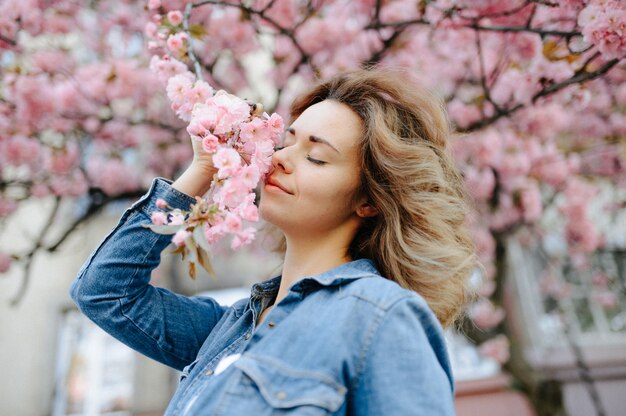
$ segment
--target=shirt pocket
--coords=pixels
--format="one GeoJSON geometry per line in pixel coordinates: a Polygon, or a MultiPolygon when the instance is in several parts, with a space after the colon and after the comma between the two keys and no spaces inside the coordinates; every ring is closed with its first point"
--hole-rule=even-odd
{"type": "Polygon", "coordinates": [[[325,415],[336,412],[343,404],[347,390],[344,386],[325,373],[317,371],[297,369],[273,357],[252,356],[245,354],[232,365],[240,370],[237,380],[230,387],[230,395],[240,396],[232,403],[239,407],[233,414],[254,414],[259,416],[272,415],[325,415]]]}

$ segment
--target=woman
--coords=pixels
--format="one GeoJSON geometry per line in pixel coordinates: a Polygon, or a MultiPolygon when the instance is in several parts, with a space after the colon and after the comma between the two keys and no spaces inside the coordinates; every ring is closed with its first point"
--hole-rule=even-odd
{"type": "Polygon", "coordinates": [[[185,209],[207,191],[214,170],[210,158],[194,143],[194,162],[173,184],[157,178],[148,193],[125,212],[119,224],[84,265],[71,289],[71,296],[85,314],[118,339],[151,358],[182,371],[181,382],[168,407],[166,414],[213,415],[453,415],[453,382],[441,327],[452,324],[467,300],[467,279],[475,264],[473,245],[463,225],[467,209],[461,180],[446,149],[448,123],[440,103],[395,72],[361,70],[340,75],[311,89],[294,103],[283,146],[275,151],[259,204],[261,216],[285,236],[279,248],[285,257],[281,275],[253,286],[251,296],[225,308],[209,298],[186,297],[149,285],[150,273],[158,264],[160,252],[168,245],[170,238],[145,229],[158,197],[166,200],[171,206],[185,209]]]}

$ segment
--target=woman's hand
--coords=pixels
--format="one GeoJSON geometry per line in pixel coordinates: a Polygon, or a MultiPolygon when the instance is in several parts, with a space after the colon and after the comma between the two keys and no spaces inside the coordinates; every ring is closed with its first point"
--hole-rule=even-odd
{"type": "Polygon", "coordinates": [[[190,165],[176,181],[172,185],[173,188],[188,195],[193,197],[198,196],[203,196],[209,189],[214,175],[217,171],[213,164],[212,158],[212,154],[207,153],[202,147],[202,143],[198,140],[191,139],[194,154],[193,159],[190,165]]]}

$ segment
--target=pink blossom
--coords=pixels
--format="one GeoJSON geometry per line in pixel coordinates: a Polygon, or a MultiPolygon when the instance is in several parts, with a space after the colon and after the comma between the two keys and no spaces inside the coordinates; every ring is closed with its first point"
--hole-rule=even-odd
{"type": "Polygon", "coordinates": [[[282,117],[277,113],[273,113],[267,120],[268,124],[272,131],[272,139],[275,145],[278,144],[279,140],[281,136],[284,131],[284,121],[282,117]]]}
{"type": "Polygon", "coordinates": [[[223,224],[227,233],[236,233],[242,230],[242,223],[241,219],[238,215],[228,212],[230,213],[227,213],[223,224]]]}
{"type": "Polygon", "coordinates": [[[41,150],[40,144],[37,140],[20,135],[16,135],[8,138],[4,141],[0,141],[0,160],[4,160],[9,164],[16,166],[19,166],[25,164],[30,165],[38,161],[41,150]]]}
{"type": "Polygon", "coordinates": [[[185,98],[189,100],[191,105],[198,103],[203,103],[207,101],[212,95],[214,91],[212,87],[207,83],[203,81],[198,80],[187,94],[185,98]]]}
{"type": "Polygon", "coordinates": [[[152,39],[156,38],[158,31],[158,27],[155,23],[151,22],[148,22],[145,27],[144,29],[144,33],[148,38],[152,38],[152,39]]]}
{"type": "Polygon", "coordinates": [[[192,119],[192,120],[186,129],[188,133],[189,133],[191,137],[197,140],[200,140],[210,131],[202,125],[197,119],[192,119]]]}
{"type": "Polygon", "coordinates": [[[137,171],[131,166],[118,159],[92,159],[87,162],[87,172],[90,179],[94,185],[99,187],[108,195],[116,195],[137,189],[139,184],[139,179],[137,175],[137,171]]]}
{"type": "Polygon", "coordinates": [[[240,177],[244,185],[248,187],[248,188],[252,188],[256,187],[260,179],[260,175],[259,168],[255,164],[251,164],[244,167],[241,171],[240,177]]]}
{"type": "Polygon", "coordinates": [[[271,168],[272,162],[272,157],[274,150],[272,142],[266,141],[257,142],[251,159],[251,163],[257,166],[261,175],[264,175],[271,168]]]}
{"type": "Polygon", "coordinates": [[[169,12],[168,11],[167,18],[172,25],[176,26],[182,23],[183,19],[183,15],[181,11],[178,10],[174,10],[169,12]]]}
{"type": "Polygon", "coordinates": [[[180,106],[183,102],[189,93],[193,86],[194,77],[191,73],[187,72],[183,72],[172,77],[168,79],[167,84],[166,90],[168,98],[174,103],[180,106]]]}
{"type": "Polygon", "coordinates": [[[449,103],[448,106],[449,115],[458,127],[464,128],[468,126],[472,123],[477,121],[481,119],[482,115],[479,109],[476,105],[466,104],[457,98],[449,103]]]}
{"type": "Polygon", "coordinates": [[[273,132],[271,127],[268,122],[263,120],[259,118],[253,118],[250,122],[242,124],[240,130],[240,134],[239,136],[243,143],[250,142],[254,142],[264,140],[269,140],[273,136],[273,132]]]}
{"type": "Polygon", "coordinates": [[[192,236],[191,232],[184,229],[180,229],[182,230],[177,231],[172,238],[172,242],[178,247],[186,245],[185,244],[185,240],[192,236]]]}
{"type": "Polygon", "coordinates": [[[212,104],[196,103],[193,107],[191,114],[192,124],[199,124],[191,129],[195,131],[202,132],[202,128],[206,130],[214,131],[218,121],[226,111],[224,109],[212,104]]]}
{"type": "Polygon", "coordinates": [[[79,197],[84,195],[89,188],[85,177],[81,171],[76,170],[67,174],[55,175],[49,178],[49,185],[51,190],[55,195],[62,196],[79,197]]]}
{"type": "Polygon", "coordinates": [[[246,200],[247,195],[249,192],[249,188],[244,185],[242,181],[235,177],[231,179],[227,179],[214,195],[214,202],[218,203],[221,208],[227,207],[228,208],[234,209],[246,200]]]}
{"type": "Polygon", "coordinates": [[[219,90],[213,97],[207,100],[207,104],[214,105],[223,110],[216,127],[213,134],[225,134],[245,121],[250,117],[250,107],[246,102],[235,96],[229,94],[219,90]]]}
{"type": "Polygon", "coordinates": [[[247,221],[251,221],[255,222],[259,220],[259,215],[258,208],[253,204],[243,204],[242,203],[243,207],[240,206],[238,211],[243,219],[247,221]]]}
{"type": "Polygon", "coordinates": [[[479,171],[473,167],[468,166],[465,171],[465,183],[467,188],[473,197],[477,200],[483,200],[491,198],[495,185],[495,177],[492,170],[490,168],[486,168],[479,171]]]}
{"type": "Polygon", "coordinates": [[[10,256],[4,252],[0,252],[0,273],[5,273],[10,269],[12,260],[10,256]]]}
{"type": "Polygon", "coordinates": [[[212,225],[206,224],[204,228],[204,235],[206,239],[209,244],[213,244],[225,235],[226,232],[223,223],[223,218],[219,216],[215,216],[212,225]]]}
{"type": "Polygon", "coordinates": [[[221,147],[223,148],[218,149],[213,157],[213,161],[214,165],[218,170],[218,178],[226,178],[233,175],[241,166],[241,158],[237,151],[231,148],[221,147]]]}
{"type": "Polygon", "coordinates": [[[151,217],[152,224],[159,225],[167,224],[167,214],[163,212],[159,211],[153,211],[151,217]]]}
{"type": "Polygon", "coordinates": [[[161,7],[161,0],[148,0],[148,8],[151,10],[155,10],[161,7]]]}
{"type": "Polygon", "coordinates": [[[183,63],[175,59],[168,56],[161,58],[155,55],[151,58],[150,65],[151,70],[157,73],[158,78],[161,82],[165,83],[172,77],[176,75],[188,72],[187,66],[183,63]]]}
{"type": "Polygon", "coordinates": [[[482,355],[486,357],[492,358],[500,364],[505,364],[509,360],[510,356],[510,346],[508,338],[504,334],[500,334],[485,342],[480,345],[479,350],[482,355]]]}
{"type": "Polygon", "coordinates": [[[469,315],[473,322],[481,329],[488,330],[497,326],[504,318],[505,314],[503,308],[497,307],[487,299],[483,298],[471,305],[469,311],[469,315]]]}
{"type": "Polygon", "coordinates": [[[579,13],[578,22],[581,27],[585,41],[594,44],[608,59],[621,58],[626,54],[626,6],[623,2],[617,1],[592,1],[579,13]]]}
{"type": "Polygon", "coordinates": [[[231,248],[234,250],[238,249],[250,243],[254,238],[256,231],[253,227],[247,227],[236,234],[233,238],[231,244],[231,248]]]}
{"type": "Polygon", "coordinates": [[[169,36],[166,43],[169,50],[176,53],[180,52],[188,38],[187,34],[183,32],[178,33],[169,36]]]}
{"type": "Polygon", "coordinates": [[[67,145],[64,149],[53,149],[49,151],[47,155],[46,169],[54,173],[61,174],[66,173],[75,168],[79,161],[80,156],[78,146],[72,143],[67,145]]]}
{"type": "Polygon", "coordinates": [[[213,153],[217,151],[219,145],[219,141],[217,137],[211,134],[207,134],[206,136],[202,138],[202,147],[205,152],[209,153],[213,153]]]}
{"type": "Polygon", "coordinates": [[[169,208],[169,204],[163,199],[162,198],[158,198],[156,201],[156,204],[157,208],[161,209],[165,209],[169,208]]]}

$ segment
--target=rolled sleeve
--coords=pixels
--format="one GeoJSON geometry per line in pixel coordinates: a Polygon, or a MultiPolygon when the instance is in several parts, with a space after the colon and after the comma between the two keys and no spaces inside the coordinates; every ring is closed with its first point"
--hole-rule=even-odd
{"type": "Polygon", "coordinates": [[[80,310],[95,323],[114,337],[138,351],[154,359],[179,370],[194,360],[205,339],[227,310],[211,298],[187,297],[150,284],[151,272],[159,265],[161,252],[171,243],[171,236],[156,234],[145,226],[151,223],[150,216],[156,208],[156,200],[163,199],[173,208],[188,209],[195,199],[172,188],[168,181],[157,177],[153,182],[149,191],[128,209],[124,213],[116,226],[84,263],[70,288],[69,294],[80,310]]]}

